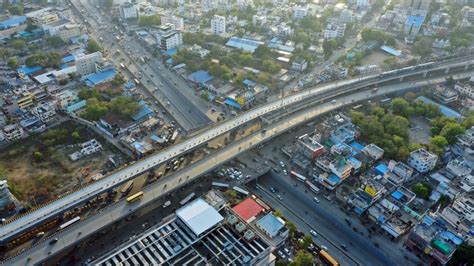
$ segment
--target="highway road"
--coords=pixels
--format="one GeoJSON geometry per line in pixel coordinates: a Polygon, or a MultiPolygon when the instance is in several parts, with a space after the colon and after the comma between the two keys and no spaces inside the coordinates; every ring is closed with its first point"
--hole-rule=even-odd
{"type": "MultiPolygon", "coordinates": [[[[375,92],[368,90],[337,98],[335,103],[326,102],[307,109],[269,126],[264,134],[258,132],[228,146],[176,173],[155,182],[143,190],[145,194],[141,201],[131,204],[121,201],[104,209],[100,215],[93,216],[54,236],[59,239],[58,243],[50,245],[48,240],[41,242],[15,257],[10,258],[6,263],[16,265],[34,264],[40,262],[49,256],[60,252],[60,251],[113,222],[123,218],[132,212],[180,186],[185,182],[193,180],[210,171],[241,153],[250,149],[263,142],[267,141],[289,129],[327,112],[358,101],[364,101],[374,97],[401,91],[406,89],[444,81],[444,77],[440,78],[415,82],[409,82],[383,87],[375,92]]],[[[63,198],[72,196],[77,197],[87,191],[94,194],[94,189],[99,190],[111,182],[115,183],[119,180],[138,174],[154,164],[154,162],[176,156],[182,148],[191,147],[198,139],[216,135],[220,131],[211,132],[198,136],[172,147],[162,154],[154,155],[93,184],[83,189],[82,193],[73,193],[63,198]]],[[[65,205],[61,206],[61,199],[19,219],[20,223],[11,223],[2,227],[2,237],[6,237],[21,228],[22,224],[26,225],[48,214],[44,211],[55,212],[54,207],[63,208],[72,202],[70,197],[65,205]]],[[[218,125],[216,130],[223,130],[236,124],[235,120],[230,120],[218,125]]],[[[244,113],[250,116],[237,118],[248,119],[263,114],[265,109],[256,108],[259,112],[253,113],[252,111],[244,113]]],[[[455,78],[464,78],[472,76],[474,72],[471,72],[455,76],[455,78]]],[[[281,101],[278,105],[266,106],[266,108],[277,108],[286,101],[281,101]]],[[[81,201],[82,196],[76,200],[81,201]]]]}
{"type": "MultiPolygon", "coordinates": [[[[45,206],[21,216],[10,222],[9,221],[1,227],[0,236],[0,242],[4,243],[8,240],[31,227],[52,217],[59,216],[65,211],[85,201],[117,186],[131,179],[136,176],[151,170],[156,166],[160,165],[173,158],[180,156],[218,136],[237,128],[241,125],[282,108],[288,107],[294,104],[312,97],[326,93],[331,92],[337,93],[341,92],[341,86],[362,82],[380,82],[380,80],[371,76],[360,79],[352,79],[341,81],[337,83],[331,83],[305,90],[250,110],[230,119],[214,125],[207,130],[155,154],[149,156],[126,167],[117,171],[82,189],[67,195],[45,206]]],[[[188,180],[189,176],[182,175],[182,176],[173,180],[168,177],[162,179],[173,184],[173,187],[180,185],[188,180]]],[[[411,72],[403,76],[415,73],[411,72]]],[[[172,188],[167,187],[166,191],[172,188]]]]}
{"type": "Polygon", "coordinates": [[[140,80],[148,95],[154,98],[160,103],[185,131],[189,131],[209,125],[212,122],[203,111],[205,107],[198,96],[194,95],[194,90],[188,86],[188,84],[181,79],[176,77],[160,63],[154,59],[150,60],[155,62],[151,62],[139,63],[139,58],[147,56],[153,58],[142,46],[136,39],[136,36],[130,37],[126,35],[121,36],[122,40],[119,43],[115,38],[118,34],[109,33],[109,30],[113,30],[113,23],[106,17],[101,15],[99,10],[88,1],[84,0],[71,1],[76,6],[79,11],[83,9],[86,11],[80,15],[89,14],[84,17],[92,27],[88,27],[91,36],[112,54],[115,54],[117,48],[121,51],[119,56],[109,56],[117,66],[122,62],[135,78],[140,71],[142,76],[140,80]],[[122,56],[126,61],[119,60],[122,56]],[[182,91],[188,91],[184,95],[182,91]],[[101,29],[104,25],[106,28],[101,29]],[[99,41],[101,37],[103,41],[99,41]],[[154,90],[158,87],[158,91],[154,90]]]}

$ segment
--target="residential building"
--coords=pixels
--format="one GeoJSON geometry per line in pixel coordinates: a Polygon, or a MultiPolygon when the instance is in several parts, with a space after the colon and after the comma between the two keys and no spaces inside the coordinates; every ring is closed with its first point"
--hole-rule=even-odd
{"type": "Polygon", "coordinates": [[[22,128],[17,124],[10,124],[3,127],[3,132],[5,139],[7,139],[9,141],[14,141],[23,138],[25,135],[23,128],[22,128]]]}
{"type": "Polygon", "coordinates": [[[333,160],[332,160],[329,165],[329,170],[335,175],[341,179],[341,181],[342,181],[350,176],[352,170],[352,166],[346,159],[342,158],[337,158],[333,160]]]}
{"type": "Polygon", "coordinates": [[[299,150],[301,150],[304,156],[311,159],[315,159],[324,153],[324,146],[320,144],[317,140],[316,136],[310,136],[307,134],[300,136],[298,139],[298,144],[299,150]]]}
{"type": "Polygon", "coordinates": [[[435,90],[433,94],[434,97],[444,104],[448,104],[454,102],[458,100],[458,93],[457,91],[444,86],[438,85],[435,90]]]}
{"type": "Polygon", "coordinates": [[[379,69],[378,65],[365,65],[363,66],[359,66],[354,68],[354,69],[358,74],[363,75],[367,75],[376,74],[380,72],[380,67],[379,69]]]}
{"type": "Polygon", "coordinates": [[[214,16],[211,20],[211,30],[212,34],[217,35],[225,34],[226,32],[226,19],[224,16],[214,15],[214,16]]]}
{"type": "Polygon", "coordinates": [[[444,208],[440,215],[441,218],[448,223],[458,232],[465,235],[469,235],[472,230],[472,225],[474,222],[474,199],[467,194],[464,194],[455,200],[451,206],[444,208]]]}
{"type": "Polygon", "coordinates": [[[42,122],[47,122],[51,120],[56,114],[56,109],[54,105],[53,105],[49,102],[41,102],[31,110],[31,113],[38,119],[42,122]]]}
{"type": "Polygon", "coordinates": [[[203,12],[208,12],[212,10],[217,9],[219,4],[218,0],[201,0],[201,8],[203,12]]]}
{"type": "Polygon", "coordinates": [[[197,55],[202,59],[206,57],[210,52],[209,50],[205,49],[200,46],[196,44],[194,44],[194,45],[187,49],[192,53],[193,53],[197,55]]]}
{"type": "Polygon", "coordinates": [[[60,37],[64,42],[69,42],[72,37],[80,36],[81,32],[79,25],[75,24],[65,24],[58,28],[53,30],[48,31],[51,35],[60,37]]]}
{"type": "Polygon", "coordinates": [[[158,27],[158,31],[156,34],[157,44],[160,50],[167,51],[180,46],[183,44],[182,36],[181,32],[175,29],[173,24],[167,23],[169,24],[162,25],[158,27]]]}
{"type": "Polygon", "coordinates": [[[70,159],[73,161],[75,161],[81,158],[98,152],[102,150],[102,146],[97,140],[93,139],[86,142],[80,144],[80,150],[69,155],[70,159]]]}
{"type": "Polygon", "coordinates": [[[326,26],[325,30],[324,28],[324,38],[327,39],[340,38],[344,37],[346,26],[346,24],[344,23],[328,23],[326,26]]]}
{"type": "Polygon", "coordinates": [[[464,6],[461,10],[461,16],[465,19],[469,21],[474,22],[474,7],[466,6],[464,6]]]}
{"type": "Polygon", "coordinates": [[[457,82],[454,87],[454,89],[460,93],[463,96],[470,97],[468,98],[474,99],[474,88],[471,84],[467,83],[457,82]]]}
{"type": "Polygon", "coordinates": [[[428,10],[430,6],[431,0],[403,0],[402,2],[402,6],[406,8],[418,9],[423,10],[428,10]]]}
{"type": "Polygon", "coordinates": [[[373,143],[366,146],[362,149],[362,152],[369,156],[371,158],[375,161],[379,160],[383,157],[384,153],[384,150],[373,143]]]}
{"type": "Polygon", "coordinates": [[[21,94],[17,96],[16,101],[17,106],[21,109],[24,109],[29,107],[33,105],[34,101],[33,103],[34,98],[33,94],[28,92],[22,92],[21,94]]]}
{"type": "Polygon", "coordinates": [[[426,173],[433,169],[436,165],[438,157],[438,156],[435,155],[429,152],[425,149],[421,148],[419,149],[411,152],[408,159],[408,165],[412,167],[421,173],[426,173]]]}
{"type": "Polygon", "coordinates": [[[53,11],[51,7],[47,7],[42,9],[27,13],[26,16],[28,18],[35,24],[39,26],[41,26],[59,21],[59,17],[56,12],[53,11]]]}
{"type": "Polygon", "coordinates": [[[403,182],[409,180],[412,176],[415,170],[404,163],[399,161],[390,160],[389,165],[388,163],[388,168],[390,171],[403,179],[403,182]]]}
{"type": "Polygon", "coordinates": [[[419,34],[422,25],[425,17],[420,15],[411,15],[409,16],[408,16],[405,22],[404,29],[405,34],[414,36],[418,34],[419,34]]]}
{"type": "Polygon", "coordinates": [[[161,25],[172,24],[176,30],[180,30],[180,31],[184,29],[184,19],[181,17],[173,15],[166,15],[161,17],[161,25]]]}
{"type": "Polygon", "coordinates": [[[138,6],[129,2],[123,3],[125,4],[120,5],[119,9],[120,17],[123,19],[134,19],[138,18],[138,6]]]}
{"type": "Polygon", "coordinates": [[[296,19],[301,19],[309,14],[308,9],[306,6],[295,5],[293,8],[293,18],[296,19]]]}
{"type": "Polygon", "coordinates": [[[55,99],[57,103],[59,108],[63,109],[65,108],[76,101],[78,97],[77,98],[77,93],[71,90],[65,90],[58,93],[53,96],[55,99]]]}
{"type": "Polygon", "coordinates": [[[252,24],[257,27],[260,27],[266,24],[267,20],[267,16],[265,15],[259,14],[255,14],[257,15],[253,15],[252,20],[252,24]]]}
{"type": "Polygon", "coordinates": [[[274,238],[279,235],[288,235],[288,229],[286,229],[285,225],[285,221],[283,220],[279,217],[277,217],[270,212],[266,214],[266,215],[256,222],[256,226],[261,230],[268,236],[271,238],[274,238]]]}
{"type": "Polygon", "coordinates": [[[301,72],[307,69],[308,64],[306,60],[303,58],[295,58],[297,59],[293,60],[291,67],[291,69],[296,71],[301,72]]]}
{"type": "Polygon", "coordinates": [[[76,66],[77,72],[80,76],[85,76],[89,74],[97,72],[96,71],[96,63],[102,61],[103,59],[102,53],[98,51],[90,54],[77,56],[75,62],[76,62],[76,66]]]}

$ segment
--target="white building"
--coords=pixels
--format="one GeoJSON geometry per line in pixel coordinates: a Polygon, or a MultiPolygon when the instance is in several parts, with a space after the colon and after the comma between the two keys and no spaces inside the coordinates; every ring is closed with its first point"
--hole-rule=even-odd
{"type": "Polygon", "coordinates": [[[412,167],[421,173],[425,173],[428,172],[433,169],[436,165],[438,157],[435,155],[422,148],[419,149],[414,151],[410,153],[410,155],[408,159],[408,165],[412,167]]]}
{"type": "Polygon", "coordinates": [[[138,18],[138,6],[134,4],[128,2],[128,3],[121,4],[119,8],[120,13],[120,17],[123,19],[131,19],[138,18]]]}
{"type": "Polygon", "coordinates": [[[205,58],[210,52],[209,50],[205,49],[200,46],[196,44],[195,43],[192,47],[188,48],[189,51],[197,55],[201,58],[205,58]]]}
{"type": "Polygon", "coordinates": [[[75,61],[76,63],[77,73],[82,76],[97,72],[96,71],[96,63],[102,60],[103,58],[102,53],[100,52],[96,52],[90,54],[78,56],[75,61]]]}
{"type": "Polygon", "coordinates": [[[79,25],[69,23],[56,28],[50,28],[48,33],[52,36],[56,36],[60,37],[63,41],[67,42],[73,37],[78,36],[82,33],[81,32],[79,25]]]}
{"type": "Polygon", "coordinates": [[[308,15],[308,8],[304,6],[297,5],[293,7],[293,18],[296,19],[300,19],[308,15]]]}
{"type": "Polygon", "coordinates": [[[218,8],[218,0],[201,0],[201,8],[203,12],[207,12],[218,8]]]}
{"type": "Polygon", "coordinates": [[[470,84],[458,82],[458,83],[455,84],[454,89],[460,93],[461,95],[466,96],[472,99],[474,99],[474,88],[470,84]]]}
{"type": "Polygon", "coordinates": [[[9,124],[3,128],[4,137],[9,141],[14,141],[20,139],[24,137],[24,130],[17,124],[9,124]]]}
{"type": "Polygon", "coordinates": [[[325,39],[340,38],[344,37],[345,30],[346,28],[346,24],[344,23],[328,23],[324,31],[324,37],[325,39]]]}
{"type": "Polygon", "coordinates": [[[75,152],[69,155],[70,159],[73,161],[75,161],[81,158],[92,154],[98,152],[102,150],[102,146],[97,140],[93,139],[88,141],[81,144],[80,143],[81,148],[80,151],[75,152]]]}
{"type": "Polygon", "coordinates": [[[159,27],[159,29],[156,35],[157,42],[159,47],[159,49],[167,51],[168,50],[178,47],[183,44],[181,32],[174,29],[174,25],[168,23],[159,27]]]}
{"type": "Polygon", "coordinates": [[[183,30],[184,28],[184,19],[181,17],[172,15],[168,15],[166,16],[162,16],[161,19],[161,25],[172,24],[176,30],[183,30]]]}
{"type": "Polygon", "coordinates": [[[8,188],[8,185],[6,180],[0,180],[0,210],[4,210],[11,202],[12,204],[12,196],[8,188]]]}
{"type": "Polygon", "coordinates": [[[255,26],[261,27],[261,26],[265,25],[267,21],[267,17],[266,15],[262,15],[256,14],[257,15],[253,15],[252,20],[252,24],[255,26]]]}
{"type": "Polygon", "coordinates": [[[214,16],[211,20],[211,30],[212,34],[216,35],[220,35],[226,33],[226,20],[224,16],[214,15],[214,16]]]}
{"type": "Polygon", "coordinates": [[[56,109],[51,103],[47,102],[43,102],[32,108],[31,113],[42,122],[47,122],[51,120],[56,114],[56,109]]]}
{"type": "Polygon", "coordinates": [[[59,108],[63,109],[70,105],[72,103],[76,101],[77,97],[77,93],[73,91],[69,90],[64,90],[54,95],[54,97],[56,100],[57,104],[59,108]]]}
{"type": "Polygon", "coordinates": [[[466,6],[464,6],[461,10],[461,14],[464,19],[474,22],[474,7],[466,6]]]}
{"type": "Polygon", "coordinates": [[[383,156],[384,154],[384,150],[376,145],[372,143],[363,148],[362,151],[364,153],[371,158],[376,161],[376,160],[380,160],[383,156]]]}

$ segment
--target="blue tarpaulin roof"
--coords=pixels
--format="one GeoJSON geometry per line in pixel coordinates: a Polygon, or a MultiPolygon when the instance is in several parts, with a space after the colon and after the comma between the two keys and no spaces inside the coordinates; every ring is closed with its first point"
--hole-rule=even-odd
{"type": "Polygon", "coordinates": [[[360,152],[364,147],[363,145],[357,142],[352,142],[350,145],[352,148],[358,152],[360,152]]]}
{"type": "Polygon", "coordinates": [[[214,77],[210,75],[209,74],[207,71],[201,70],[199,70],[193,73],[188,76],[188,79],[194,82],[201,83],[205,83],[213,79],[214,77]]]}
{"type": "Polygon", "coordinates": [[[24,67],[17,68],[17,72],[19,72],[23,73],[27,75],[34,73],[40,70],[42,70],[42,67],[40,66],[36,66],[32,67],[22,66],[24,67]]]}
{"type": "Polygon", "coordinates": [[[255,81],[247,79],[246,78],[243,82],[244,85],[248,87],[255,86],[257,83],[255,81]]]}
{"type": "Polygon", "coordinates": [[[140,109],[138,113],[133,116],[132,115],[132,120],[137,121],[138,121],[148,116],[153,113],[153,112],[143,100],[139,101],[140,109]]]}
{"type": "Polygon", "coordinates": [[[424,17],[422,16],[415,16],[411,15],[413,16],[408,16],[407,19],[406,24],[411,25],[413,24],[416,27],[420,27],[422,24],[424,20],[424,17]]]}
{"type": "Polygon", "coordinates": [[[375,167],[375,170],[379,173],[383,175],[384,174],[388,171],[388,167],[383,163],[381,163],[375,167]]]}
{"type": "Polygon", "coordinates": [[[26,16],[18,16],[5,20],[1,22],[0,23],[0,29],[5,29],[9,28],[14,27],[23,23],[26,22],[27,18],[26,16]]]}
{"type": "Polygon", "coordinates": [[[350,157],[349,160],[354,167],[354,168],[358,168],[361,167],[362,163],[361,161],[353,157],[350,157]]]}
{"type": "Polygon", "coordinates": [[[399,200],[403,197],[403,193],[397,190],[395,191],[390,195],[394,198],[394,199],[399,200]]]}
{"type": "Polygon", "coordinates": [[[340,183],[340,178],[336,175],[332,175],[327,179],[331,184],[336,185],[340,183]]]}
{"type": "Polygon", "coordinates": [[[382,45],[380,48],[381,50],[390,54],[397,57],[401,55],[401,51],[391,47],[390,46],[382,45]]]}
{"type": "Polygon", "coordinates": [[[95,73],[87,76],[85,81],[88,86],[94,86],[101,83],[112,79],[116,75],[116,71],[114,69],[110,69],[103,72],[95,73]]]}
{"type": "Polygon", "coordinates": [[[170,57],[176,54],[177,53],[177,49],[176,48],[172,48],[172,49],[165,51],[163,51],[163,54],[170,57]]]}
{"type": "Polygon", "coordinates": [[[426,104],[431,104],[435,105],[439,107],[441,113],[445,116],[449,118],[457,118],[455,119],[461,118],[461,114],[445,106],[435,102],[432,100],[423,96],[419,96],[416,100],[420,100],[424,102],[426,104]]]}
{"type": "Polygon", "coordinates": [[[73,62],[75,60],[75,56],[71,54],[68,55],[62,58],[62,62],[65,63],[73,62]]]}
{"type": "Polygon", "coordinates": [[[262,42],[256,41],[254,40],[246,39],[235,37],[231,37],[226,44],[228,46],[235,48],[244,50],[244,51],[253,53],[257,47],[264,43],[262,42]]]}
{"type": "Polygon", "coordinates": [[[241,108],[240,104],[237,103],[231,99],[227,98],[226,100],[225,98],[224,104],[225,104],[238,109],[242,109],[241,108]]]}
{"type": "Polygon", "coordinates": [[[284,227],[285,223],[280,219],[276,217],[271,213],[266,214],[264,217],[257,221],[257,225],[261,228],[263,228],[269,235],[273,237],[274,236],[284,227]]]}
{"type": "Polygon", "coordinates": [[[458,245],[462,244],[463,240],[452,233],[453,232],[448,231],[444,231],[441,233],[441,237],[447,240],[449,240],[456,245],[458,245]]]}

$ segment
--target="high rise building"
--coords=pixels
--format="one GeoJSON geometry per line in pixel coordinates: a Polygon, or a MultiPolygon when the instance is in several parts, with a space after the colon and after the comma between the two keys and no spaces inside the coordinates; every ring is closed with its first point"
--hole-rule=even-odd
{"type": "Polygon", "coordinates": [[[215,15],[211,20],[211,30],[214,35],[218,35],[226,33],[226,21],[225,17],[217,15],[215,15]]]}
{"type": "Polygon", "coordinates": [[[89,54],[80,56],[76,58],[76,63],[77,73],[82,76],[97,72],[96,71],[96,63],[102,60],[103,58],[101,51],[89,54]]]}
{"type": "Polygon", "coordinates": [[[160,50],[164,50],[166,51],[177,47],[181,45],[182,45],[183,41],[182,40],[182,36],[181,32],[176,30],[173,24],[168,23],[168,24],[163,25],[158,28],[158,33],[156,34],[157,42],[159,46],[160,50]]]}

